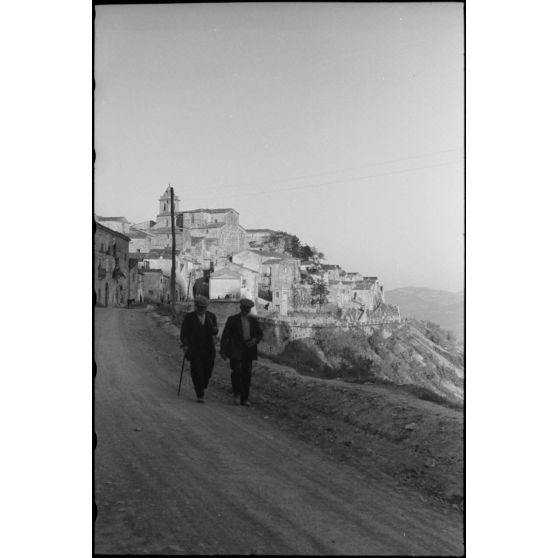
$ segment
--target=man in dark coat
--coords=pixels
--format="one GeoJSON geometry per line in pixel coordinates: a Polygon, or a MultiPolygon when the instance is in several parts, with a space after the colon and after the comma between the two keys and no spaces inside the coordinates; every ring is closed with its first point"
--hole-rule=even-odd
{"type": "Polygon", "coordinates": [[[222,334],[220,353],[223,359],[230,358],[231,380],[235,405],[250,406],[249,396],[252,368],[252,361],[258,358],[257,345],[263,337],[262,331],[255,317],[250,315],[251,309],[255,304],[249,299],[241,299],[240,304],[240,313],[229,317],[222,334]]]}
{"type": "Polygon", "coordinates": [[[185,315],[182,325],[180,339],[186,357],[190,362],[191,376],[198,402],[204,403],[204,392],[207,387],[213,370],[215,358],[215,346],[218,332],[216,316],[212,312],[206,311],[210,301],[205,297],[200,295],[195,297],[195,310],[185,315]]]}

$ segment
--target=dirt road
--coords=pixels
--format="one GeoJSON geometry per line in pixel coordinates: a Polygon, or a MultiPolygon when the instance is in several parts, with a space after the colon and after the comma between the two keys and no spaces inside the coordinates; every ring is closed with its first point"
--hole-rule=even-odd
{"type": "MultiPolygon", "coordinates": [[[[95,309],[95,356],[97,367],[95,390],[95,425],[98,441],[95,457],[95,498],[98,510],[95,532],[95,553],[122,554],[344,554],[463,555],[462,527],[451,518],[423,503],[415,493],[392,483],[382,474],[365,476],[346,464],[335,462],[318,448],[309,446],[264,418],[256,408],[234,407],[224,392],[209,390],[205,404],[196,403],[190,379],[185,375],[180,398],[176,394],[181,360],[175,341],[154,324],[144,309],[95,309]]],[[[219,361],[213,375],[228,376],[228,365],[219,361]]]]}

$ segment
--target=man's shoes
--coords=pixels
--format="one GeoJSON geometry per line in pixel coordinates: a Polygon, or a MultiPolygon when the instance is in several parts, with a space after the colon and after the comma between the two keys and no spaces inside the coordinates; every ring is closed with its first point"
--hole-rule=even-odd
{"type": "Polygon", "coordinates": [[[239,405],[240,403],[240,397],[239,395],[235,395],[233,398],[233,404],[235,405],[239,405]]]}
{"type": "Polygon", "coordinates": [[[204,403],[204,398],[202,397],[198,397],[197,400],[198,403],[204,403]]]}
{"type": "Polygon", "coordinates": [[[251,405],[250,403],[247,399],[246,401],[242,401],[241,400],[240,405],[248,407],[252,406],[251,405]]]}

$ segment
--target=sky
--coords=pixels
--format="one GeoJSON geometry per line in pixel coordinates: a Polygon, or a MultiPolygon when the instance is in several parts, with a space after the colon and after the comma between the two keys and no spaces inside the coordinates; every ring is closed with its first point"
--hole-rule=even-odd
{"type": "Polygon", "coordinates": [[[324,253],[327,263],[378,277],[385,290],[408,286],[419,286],[458,292],[464,288],[464,121],[463,8],[461,3],[295,3],[227,4],[125,5],[95,7],[95,144],[94,211],[101,216],[124,216],[132,223],[156,218],[159,198],[170,183],[180,200],[180,209],[234,207],[240,214],[240,224],[246,228],[268,228],[287,231],[324,253]]]}

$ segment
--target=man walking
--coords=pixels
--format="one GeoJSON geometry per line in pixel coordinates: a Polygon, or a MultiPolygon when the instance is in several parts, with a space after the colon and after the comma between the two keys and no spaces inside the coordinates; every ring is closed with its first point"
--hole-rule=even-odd
{"type": "Polygon", "coordinates": [[[190,362],[191,377],[199,404],[204,402],[204,394],[213,370],[215,358],[215,346],[218,332],[216,316],[212,312],[206,311],[210,301],[204,296],[195,296],[195,310],[185,315],[181,329],[181,345],[186,357],[190,362]]]}
{"type": "Polygon", "coordinates": [[[255,317],[250,315],[251,309],[255,304],[249,299],[241,299],[240,304],[240,313],[229,317],[222,334],[220,353],[223,359],[230,358],[231,380],[235,405],[250,406],[249,395],[252,367],[252,361],[258,358],[257,345],[263,337],[262,331],[255,317]]]}

